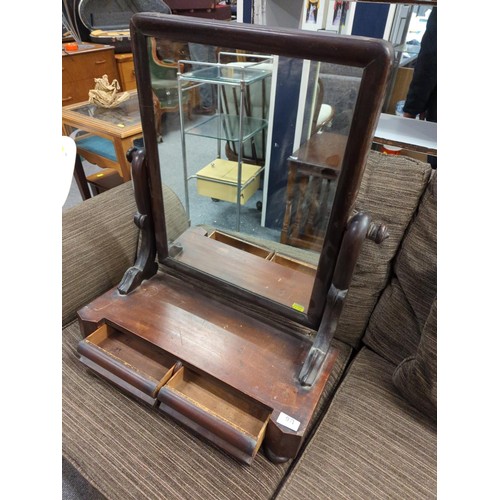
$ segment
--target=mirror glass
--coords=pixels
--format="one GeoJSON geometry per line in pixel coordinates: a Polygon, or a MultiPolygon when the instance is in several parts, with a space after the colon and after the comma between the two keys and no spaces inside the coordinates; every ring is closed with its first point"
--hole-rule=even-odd
{"type": "MultiPolygon", "coordinates": [[[[148,38],[149,61],[156,121],[157,142],[162,182],[175,192],[188,213],[190,228],[169,243],[169,258],[209,275],[295,310],[307,314],[318,261],[335,193],[362,73],[361,69],[260,53],[250,53],[233,48],[186,43],[168,39],[148,38]]],[[[167,237],[172,234],[167,224],[167,237]]]]}

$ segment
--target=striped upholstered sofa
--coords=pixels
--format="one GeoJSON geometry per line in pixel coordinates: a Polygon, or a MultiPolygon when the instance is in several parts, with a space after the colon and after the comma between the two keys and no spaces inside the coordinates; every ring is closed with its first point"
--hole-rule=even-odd
{"type": "MultiPolygon", "coordinates": [[[[436,497],[436,214],[437,176],[426,163],[403,157],[390,157],[371,151],[355,209],[368,211],[374,220],[387,224],[391,236],[381,245],[365,242],[334,341],[342,361],[330,380],[302,450],[295,460],[277,465],[269,462],[260,451],[251,466],[244,466],[151,407],[142,404],[88,371],[79,361],[76,349],[80,336],[75,312],[95,297],[116,285],[134,260],[138,234],[132,219],[136,208],[130,182],[63,212],[63,407],[62,419],[63,485],[73,498],[146,499],[266,499],[393,498],[426,499],[436,497]]],[[[165,187],[168,225],[180,233],[188,226],[180,201],[165,187]]]]}

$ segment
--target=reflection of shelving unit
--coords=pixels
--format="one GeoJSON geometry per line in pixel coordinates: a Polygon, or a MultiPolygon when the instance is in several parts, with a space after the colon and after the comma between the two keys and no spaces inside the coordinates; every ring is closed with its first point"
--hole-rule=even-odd
{"type": "Polygon", "coordinates": [[[179,61],[179,65],[188,63],[195,69],[184,73],[178,72],[179,100],[184,92],[204,84],[212,84],[217,86],[217,113],[204,119],[186,128],[182,111],[180,113],[181,134],[186,204],[186,210],[189,218],[188,174],[187,169],[186,136],[190,135],[217,139],[217,160],[210,163],[194,176],[205,183],[205,188],[209,187],[212,182],[214,186],[213,197],[207,189],[200,193],[216,199],[228,199],[216,195],[224,185],[231,189],[236,189],[237,218],[236,231],[240,230],[240,214],[242,202],[242,191],[251,183],[258,183],[263,167],[243,164],[243,144],[267,128],[267,117],[248,116],[248,102],[246,98],[249,86],[271,76],[270,57],[251,54],[235,54],[221,51],[218,63],[187,61],[179,61]],[[214,168],[207,181],[206,171],[211,165],[220,166],[221,150],[221,141],[229,142],[237,144],[238,153],[237,160],[233,162],[225,161],[225,168],[220,169],[214,168]],[[221,89],[226,86],[231,87],[238,97],[237,114],[222,113],[222,94],[221,89]],[[240,60],[244,58],[251,58],[258,61],[251,63],[237,63],[221,64],[221,57],[235,56],[240,60]],[[227,170],[231,170],[231,162],[236,172],[235,180],[228,181],[227,170]],[[242,175],[251,171],[250,177],[242,175]]]}

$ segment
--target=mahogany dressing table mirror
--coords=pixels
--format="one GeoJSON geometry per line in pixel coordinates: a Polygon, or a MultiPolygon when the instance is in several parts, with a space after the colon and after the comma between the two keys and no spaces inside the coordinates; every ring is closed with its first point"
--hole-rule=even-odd
{"type": "Polygon", "coordinates": [[[250,464],[262,444],[268,458],[279,463],[297,455],[338,355],[331,343],[361,246],[366,237],[381,243],[387,230],[371,221],[369,214],[352,212],[384,97],[393,51],[387,42],[367,38],[266,27],[168,15],[144,13],[134,15],[130,25],[145,148],[128,151],[138,211],[134,220],[140,231],[140,245],[135,265],[127,271],[119,285],[77,312],[84,337],[78,347],[82,363],[133,395],[150,403],[243,462],[250,464]],[[177,69],[178,120],[168,127],[163,142],[158,144],[154,89],[150,64],[152,47],[163,47],[162,58],[177,69]],[[336,90],[334,74],[345,67],[356,84],[352,107],[337,124],[334,110],[320,128],[320,117],[336,90]],[[178,235],[166,222],[162,185],[168,185],[183,203],[189,218],[188,228],[178,235]],[[184,112],[184,104],[199,105],[207,88],[212,93],[214,110],[198,115],[184,112]],[[192,43],[209,48],[215,60],[195,61],[192,43]]]}

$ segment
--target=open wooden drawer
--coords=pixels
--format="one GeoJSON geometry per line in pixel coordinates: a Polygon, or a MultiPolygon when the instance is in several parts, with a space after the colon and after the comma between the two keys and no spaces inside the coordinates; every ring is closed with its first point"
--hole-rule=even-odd
{"type": "Polygon", "coordinates": [[[104,323],[78,344],[77,349],[81,356],[81,361],[90,368],[119,386],[128,392],[153,405],[156,404],[156,397],[159,390],[172,375],[176,361],[173,356],[145,340],[135,335],[121,331],[111,325],[104,323]]]}
{"type": "Polygon", "coordinates": [[[317,268],[315,265],[285,255],[268,248],[261,246],[222,232],[215,230],[208,234],[209,239],[210,238],[230,246],[286,267],[292,269],[299,271],[313,277],[315,276],[317,268]]]}
{"type": "Polygon", "coordinates": [[[77,345],[81,361],[92,370],[114,383],[129,393],[153,405],[160,403],[160,409],[177,420],[208,439],[244,463],[251,463],[263,441],[267,424],[272,412],[267,407],[209,375],[185,367],[170,353],[133,334],[121,330],[104,322],[92,333],[77,345]]]}
{"type": "Polygon", "coordinates": [[[269,249],[254,244],[244,240],[228,234],[215,230],[208,235],[209,239],[210,238],[243,251],[250,253],[257,256],[265,259],[269,259],[273,252],[269,249]]]}
{"type": "Polygon", "coordinates": [[[183,366],[171,377],[158,393],[158,399],[160,403],[160,409],[191,429],[205,437],[232,455],[245,463],[250,464],[253,460],[263,441],[267,425],[272,411],[265,406],[208,375],[196,372],[183,366]]]}
{"type": "Polygon", "coordinates": [[[316,274],[317,268],[313,265],[293,258],[276,252],[270,255],[269,260],[276,263],[290,268],[301,272],[313,277],[313,279],[316,274]]]}

